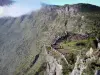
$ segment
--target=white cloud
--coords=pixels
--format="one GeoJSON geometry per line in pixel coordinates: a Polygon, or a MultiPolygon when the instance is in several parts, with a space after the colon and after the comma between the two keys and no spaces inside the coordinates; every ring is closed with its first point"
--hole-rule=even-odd
{"type": "Polygon", "coordinates": [[[0,6],[0,16],[4,15],[3,14],[3,7],[0,6]]]}
{"type": "Polygon", "coordinates": [[[2,7],[1,10],[1,12],[4,12],[0,15],[3,16],[13,16],[14,17],[22,15],[27,13],[33,10],[30,9],[25,7],[23,7],[19,5],[12,5],[8,7],[6,6],[7,7],[2,7]]]}
{"type": "Polygon", "coordinates": [[[15,0],[15,4],[8,6],[0,7],[0,17],[10,16],[15,17],[20,16],[24,14],[26,14],[32,12],[32,11],[40,8],[41,7],[40,3],[41,5],[41,2],[45,2],[49,0],[25,0],[27,1],[23,0],[15,0]]]}
{"type": "MultiPolygon", "coordinates": [[[[33,6],[29,4],[27,5],[22,4],[24,3],[15,3],[15,4],[8,6],[0,7],[0,17],[10,16],[15,17],[20,16],[24,14],[26,14],[30,12],[39,8],[39,5],[38,8],[35,4],[34,6],[35,3],[33,3],[33,6]]],[[[26,4],[27,4],[27,3],[26,2],[26,4]]]]}

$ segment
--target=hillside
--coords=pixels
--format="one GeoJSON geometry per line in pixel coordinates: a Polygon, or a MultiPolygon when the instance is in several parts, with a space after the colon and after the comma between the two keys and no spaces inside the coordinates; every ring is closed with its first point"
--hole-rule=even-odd
{"type": "Polygon", "coordinates": [[[25,15],[18,17],[14,18],[12,17],[8,17],[0,18],[0,75],[70,75],[68,74],[74,75],[76,71],[82,75],[94,75],[95,71],[99,71],[100,66],[100,62],[99,58],[100,54],[99,49],[97,46],[96,38],[100,39],[100,7],[93,5],[89,4],[85,4],[79,3],[81,4],[67,5],[62,6],[54,5],[49,5],[43,4],[43,5],[41,9],[37,11],[33,11],[30,15],[25,15]],[[93,52],[89,54],[90,53],[87,53],[91,47],[93,48],[93,52]],[[78,63],[79,68],[75,69],[78,63]],[[85,64],[85,65],[88,68],[84,68],[84,65],[85,64]],[[86,60],[85,63],[81,60],[86,60]],[[80,67],[80,65],[83,66],[83,67],[80,67]]]}

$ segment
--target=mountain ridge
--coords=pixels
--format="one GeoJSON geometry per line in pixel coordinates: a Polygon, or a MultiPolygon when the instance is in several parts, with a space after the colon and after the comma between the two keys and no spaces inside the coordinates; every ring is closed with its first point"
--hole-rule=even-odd
{"type": "Polygon", "coordinates": [[[52,5],[43,3],[42,5],[41,3],[42,7],[47,8],[47,7],[51,8],[55,8],[56,9],[60,7],[65,8],[63,7],[67,8],[65,7],[72,8],[78,10],[80,10],[78,12],[81,10],[81,11],[86,9],[88,13],[88,10],[90,10],[90,12],[93,11],[91,12],[95,11],[96,12],[100,10],[100,6],[92,5],[93,4],[84,3],[72,4],[59,5],[52,5]]]}
{"type": "MultiPolygon", "coordinates": [[[[57,68],[56,67],[55,64],[57,64],[59,66],[63,65],[63,70],[62,70],[58,71],[61,72],[63,71],[63,73],[66,73],[62,75],[68,74],[69,70],[71,72],[74,66],[79,50],[86,52],[92,45],[94,49],[95,49],[93,41],[96,37],[100,37],[100,13],[97,11],[100,11],[100,7],[95,6],[93,5],[89,6],[89,8],[84,8],[84,6],[84,5],[78,4],[80,5],[75,4],[77,5],[72,5],[68,6],[64,5],[65,6],[51,6],[53,5],[43,7],[39,10],[38,11],[34,11],[29,15],[24,15],[19,17],[13,18],[0,18],[0,75],[28,75],[30,74],[35,75],[36,73],[40,73],[40,75],[44,75],[44,73],[50,73],[49,71],[47,72],[47,68],[48,70],[52,70],[52,64],[54,64],[54,65],[53,69],[57,68]],[[53,51],[51,44],[52,45],[54,41],[60,41],[60,42],[53,46],[57,46],[59,52],[60,52],[65,55],[62,55],[69,58],[66,58],[71,65],[72,63],[72,67],[70,66],[66,67],[67,65],[65,64],[59,64],[61,55],[60,57],[56,52],[53,51]],[[80,39],[85,37],[84,36],[88,35],[89,37],[84,39],[80,39]],[[83,8],[85,9],[82,12],[81,10],[79,10],[83,8]],[[46,55],[43,53],[45,53],[45,49],[47,50],[46,55]],[[48,60],[48,58],[52,59],[53,60],[48,60]],[[44,64],[45,62],[45,66],[40,64],[44,64]],[[83,7],[81,8],[78,6],[82,6],[83,7]],[[96,7],[96,9],[91,7],[96,7]],[[66,36],[69,34],[70,34],[68,37],[66,36]],[[76,38],[78,37],[79,39],[77,40],[76,38]],[[37,56],[38,54],[38,59],[36,58],[37,56]],[[48,66],[50,65],[51,67],[49,68],[48,66]],[[66,54],[70,53],[67,56],[66,54]],[[34,60],[36,60],[35,62],[34,64],[34,60]],[[93,8],[95,11],[92,10],[93,8]],[[89,35],[90,33],[91,35],[91,36],[89,35]],[[72,62],[73,60],[74,62],[74,63],[72,62]],[[89,9],[91,10],[87,10],[88,9],[89,9]],[[65,48],[67,47],[68,49],[65,48]],[[52,63],[49,62],[51,61],[52,63]],[[45,44],[45,48],[44,47],[45,44]],[[85,47],[85,51],[84,49],[85,47]]],[[[59,73],[57,71],[53,70],[54,74],[55,72],[59,73]]],[[[88,7],[88,5],[86,4],[85,4],[87,7],[88,7]]],[[[88,69],[87,72],[88,70],[90,74],[90,72],[88,69]]],[[[65,62],[60,62],[63,63],[65,62]]]]}

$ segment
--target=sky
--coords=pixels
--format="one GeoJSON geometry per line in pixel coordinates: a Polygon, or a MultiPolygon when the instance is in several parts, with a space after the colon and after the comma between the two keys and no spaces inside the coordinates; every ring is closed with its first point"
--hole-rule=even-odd
{"type": "Polygon", "coordinates": [[[0,5],[0,17],[9,16],[15,17],[20,16],[24,14],[26,14],[32,12],[33,10],[37,10],[41,8],[41,3],[53,4],[58,5],[71,4],[82,3],[86,3],[93,4],[99,6],[100,6],[100,0],[13,0],[16,2],[14,4],[7,6],[5,6],[1,7],[0,5]]]}

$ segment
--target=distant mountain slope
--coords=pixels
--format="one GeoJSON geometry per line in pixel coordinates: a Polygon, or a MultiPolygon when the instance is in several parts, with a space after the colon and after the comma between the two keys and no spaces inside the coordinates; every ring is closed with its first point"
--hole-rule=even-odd
{"type": "MultiPolygon", "coordinates": [[[[67,35],[67,32],[71,32],[72,33],[85,35],[87,34],[91,34],[91,37],[99,37],[100,35],[100,7],[88,4],[75,4],[73,5],[66,5],[62,6],[52,5],[43,5],[43,6],[40,10],[33,12],[29,15],[24,15],[20,17],[12,18],[13,17],[4,18],[0,18],[0,75],[31,75],[29,74],[35,75],[39,70],[41,66],[45,61],[46,63],[45,58],[46,58],[43,53],[44,53],[44,45],[51,46],[51,45],[57,37],[62,37],[63,35],[67,35]],[[34,64],[31,63],[33,62],[34,64]]],[[[43,75],[42,73],[41,75],[43,75]]]]}

